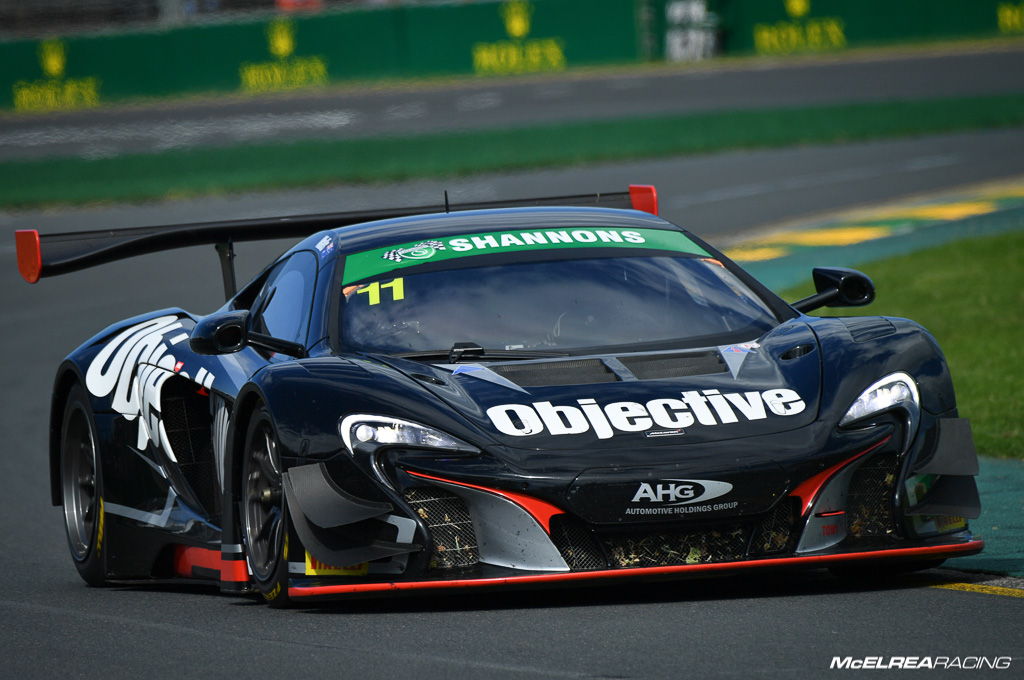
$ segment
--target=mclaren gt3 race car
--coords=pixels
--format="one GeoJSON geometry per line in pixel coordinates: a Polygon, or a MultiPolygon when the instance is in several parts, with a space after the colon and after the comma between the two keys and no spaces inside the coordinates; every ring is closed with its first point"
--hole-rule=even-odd
{"type": "Polygon", "coordinates": [[[911,320],[884,317],[818,318],[806,314],[817,307],[863,305],[875,297],[871,280],[853,269],[815,268],[816,295],[789,305],[702,239],[658,217],[654,187],[632,186],[629,192],[448,207],[318,215],[42,236],[30,229],[16,233],[19,267],[28,282],[134,255],[196,244],[215,244],[220,255],[228,302],[208,316],[167,308],[112,324],[71,352],[58,369],[53,389],[49,454],[53,504],[62,505],[71,557],[86,583],[180,579],[213,580],[227,593],[259,593],[275,607],[321,597],[409,590],[677,577],[781,566],[914,569],[983,549],[966,524],[978,516],[977,461],[967,420],[958,417],[948,366],[933,337],[911,320]],[[236,293],[232,263],[234,242],[287,236],[304,238],[236,293]]]}

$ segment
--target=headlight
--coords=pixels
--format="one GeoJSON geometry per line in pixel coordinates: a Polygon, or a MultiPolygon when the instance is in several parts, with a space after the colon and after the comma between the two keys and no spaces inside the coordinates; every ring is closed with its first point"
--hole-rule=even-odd
{"type": "Polygon", "coordinates": [[[467,453],[479,453],[479,449],[437,429],[411,422],[389,417],[360,414],[344,416],[339,422],[339,432],[348,450],[354,454],[358,451],[371,452],[381,447],[394,445],[417,448],[439,449],[467,453]]]}
{"type": "Polygon", "coordinates": [[[871,415],[895,408],[902,408],[907,413],[907,430],[904,447],[910,442],[916,431],[920,415],[920,406],[919,393],[914,379],[906,373],[898,372],[889,375],[877,381],[867,388],[854,402],[840,421],[840,426],[859,421],[871,415]]]}

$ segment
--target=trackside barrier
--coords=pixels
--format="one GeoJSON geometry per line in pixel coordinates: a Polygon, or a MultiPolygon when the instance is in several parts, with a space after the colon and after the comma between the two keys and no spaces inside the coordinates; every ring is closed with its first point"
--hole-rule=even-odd
{"type": "Polygon", "coordinates": [[[851,47],[936,39],[1024,35],[1024,2],[998,0],[709,0],[721,23],[720,47],[724,53],[754,53],[766,55],[783,55],[803,52],[836,50],[851,47]]]}
{"type": "Polygon", "coordinates": [[[558,71],[576,66],[640,61],[640,8],[647,6],[643,0],[510,0],[502,2],[416,5],[298,15],[279,15],[268,20],[185,27],[171,30],[0,42],[0,108],[29,112],[78,109],[131,98],[149,98],[198,93],[264,93],[322,86],[331,82],[450,75],[493,76],[558,71]]]}
{"type": "Polygon", "coordinates": [[[311,15],[269,15],[261,20],[179,27],[174,29],[0,41],[0,108],[28,112],[81,109],[129,99],[166,97],[202,93],[265,93],[318,87],[337,82],[456,75],[499,76],[557,71],[587,65],[706,58],[716,53],[780,55],[924,39],[1024,34],[1024,0],[637,0],[498,0],[489,2],[413,5],[325,12],[311,15]]]}

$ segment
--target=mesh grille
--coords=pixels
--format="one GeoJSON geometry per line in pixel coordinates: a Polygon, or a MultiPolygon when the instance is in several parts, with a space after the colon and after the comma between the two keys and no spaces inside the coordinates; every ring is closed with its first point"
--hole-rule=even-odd
{"type": "Polygon", "coordinates": [[[599,547],[592,534],[581,521],[566,515],[560,515],[553,518],[551,522],[551,539],[560,552],[567,565],[574,571],[601,569],[607,568],[607,563],[601,552],[599,547]]]}
{"type": "Polygon", "coordinates": [[[180,464],[198,463],[203,461],[212,460],[211,420],[207,398],[188,395],[169,395],[165,393],[163,400],[161,418],[175,457],[180,464]]]}
{"type": "Polygon", "coordinates": [[[161,418],[168,441],[183,476],[197,498],[210,515],[218,516],[220,503],[219,486],[214,458],[209,405],[209,397],[196,395],[194,384],[181,378],[176,377],[167,380],[162,389],[161,397],[162,403],[161,418]]]}
{"type": "Polygon", "coordinates": [[[796,516],[795,500],[785,500],[778,504],[768,513],[757,527],[750,548],[751,554],[771,554],[785,551],[789,543],[796,516]]]}
{"type": "Polygon", "coordinates": [[[742,560],[745,556],[749,533],[740,523],[686,532],[639,535],[635,534],[604,537],[603,542],[614,567],[629,568],[711,563],[742,560]]]}
{"type": "Polygon", "coordinates": [[[729,370],[718,352],[711,351],[698,353],[647,355],[618,358],[637,379],[644,380],[671,378],[720,373],[729,370]]]}
{"type": "Polygon", "coordinates": [[[488,367],[494,372],[521,386],[573,385],[615,382],[619,378],[601,361],[596,359],[565,360],[536,364],[515,364],[495,365],[488,367]]]}
{"type": "Polygon", "coordinates": [[[895,524],[893,510],[893,495],[898,469],[898,458],[894,452],[873,456],[856,470],[850,482],[847,500],[847,513],[849,534],[854,537],[875,537],[895,535],[895,524]]]}
{"type": "Polygon", "coordinates": [[[479,552],[470,514],[463,500],[449,491],[432,487],[407,489],[404,494],[405,500],[428,527],[434,546],[434,550],[430,562],[430,568],[444,569],[471,566],[479,562],[479,552]]]}

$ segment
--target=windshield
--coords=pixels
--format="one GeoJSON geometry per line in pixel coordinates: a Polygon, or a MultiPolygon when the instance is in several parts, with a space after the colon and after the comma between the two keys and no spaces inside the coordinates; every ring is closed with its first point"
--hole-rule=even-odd
{"type": "Polygon", "coordinates": [[[715,259],[686,255],[552,260],[453,269],[398,276],[388,275],[344,286],[342,298],[341,335],[343,346],[350,350],[388,353],[446,351],[456,343],[468,342],[491,350],[593,351],[603,347],[637,345],[637,349],[721,344],[755,339],[778,323],[768,307],[715,259]]]}

